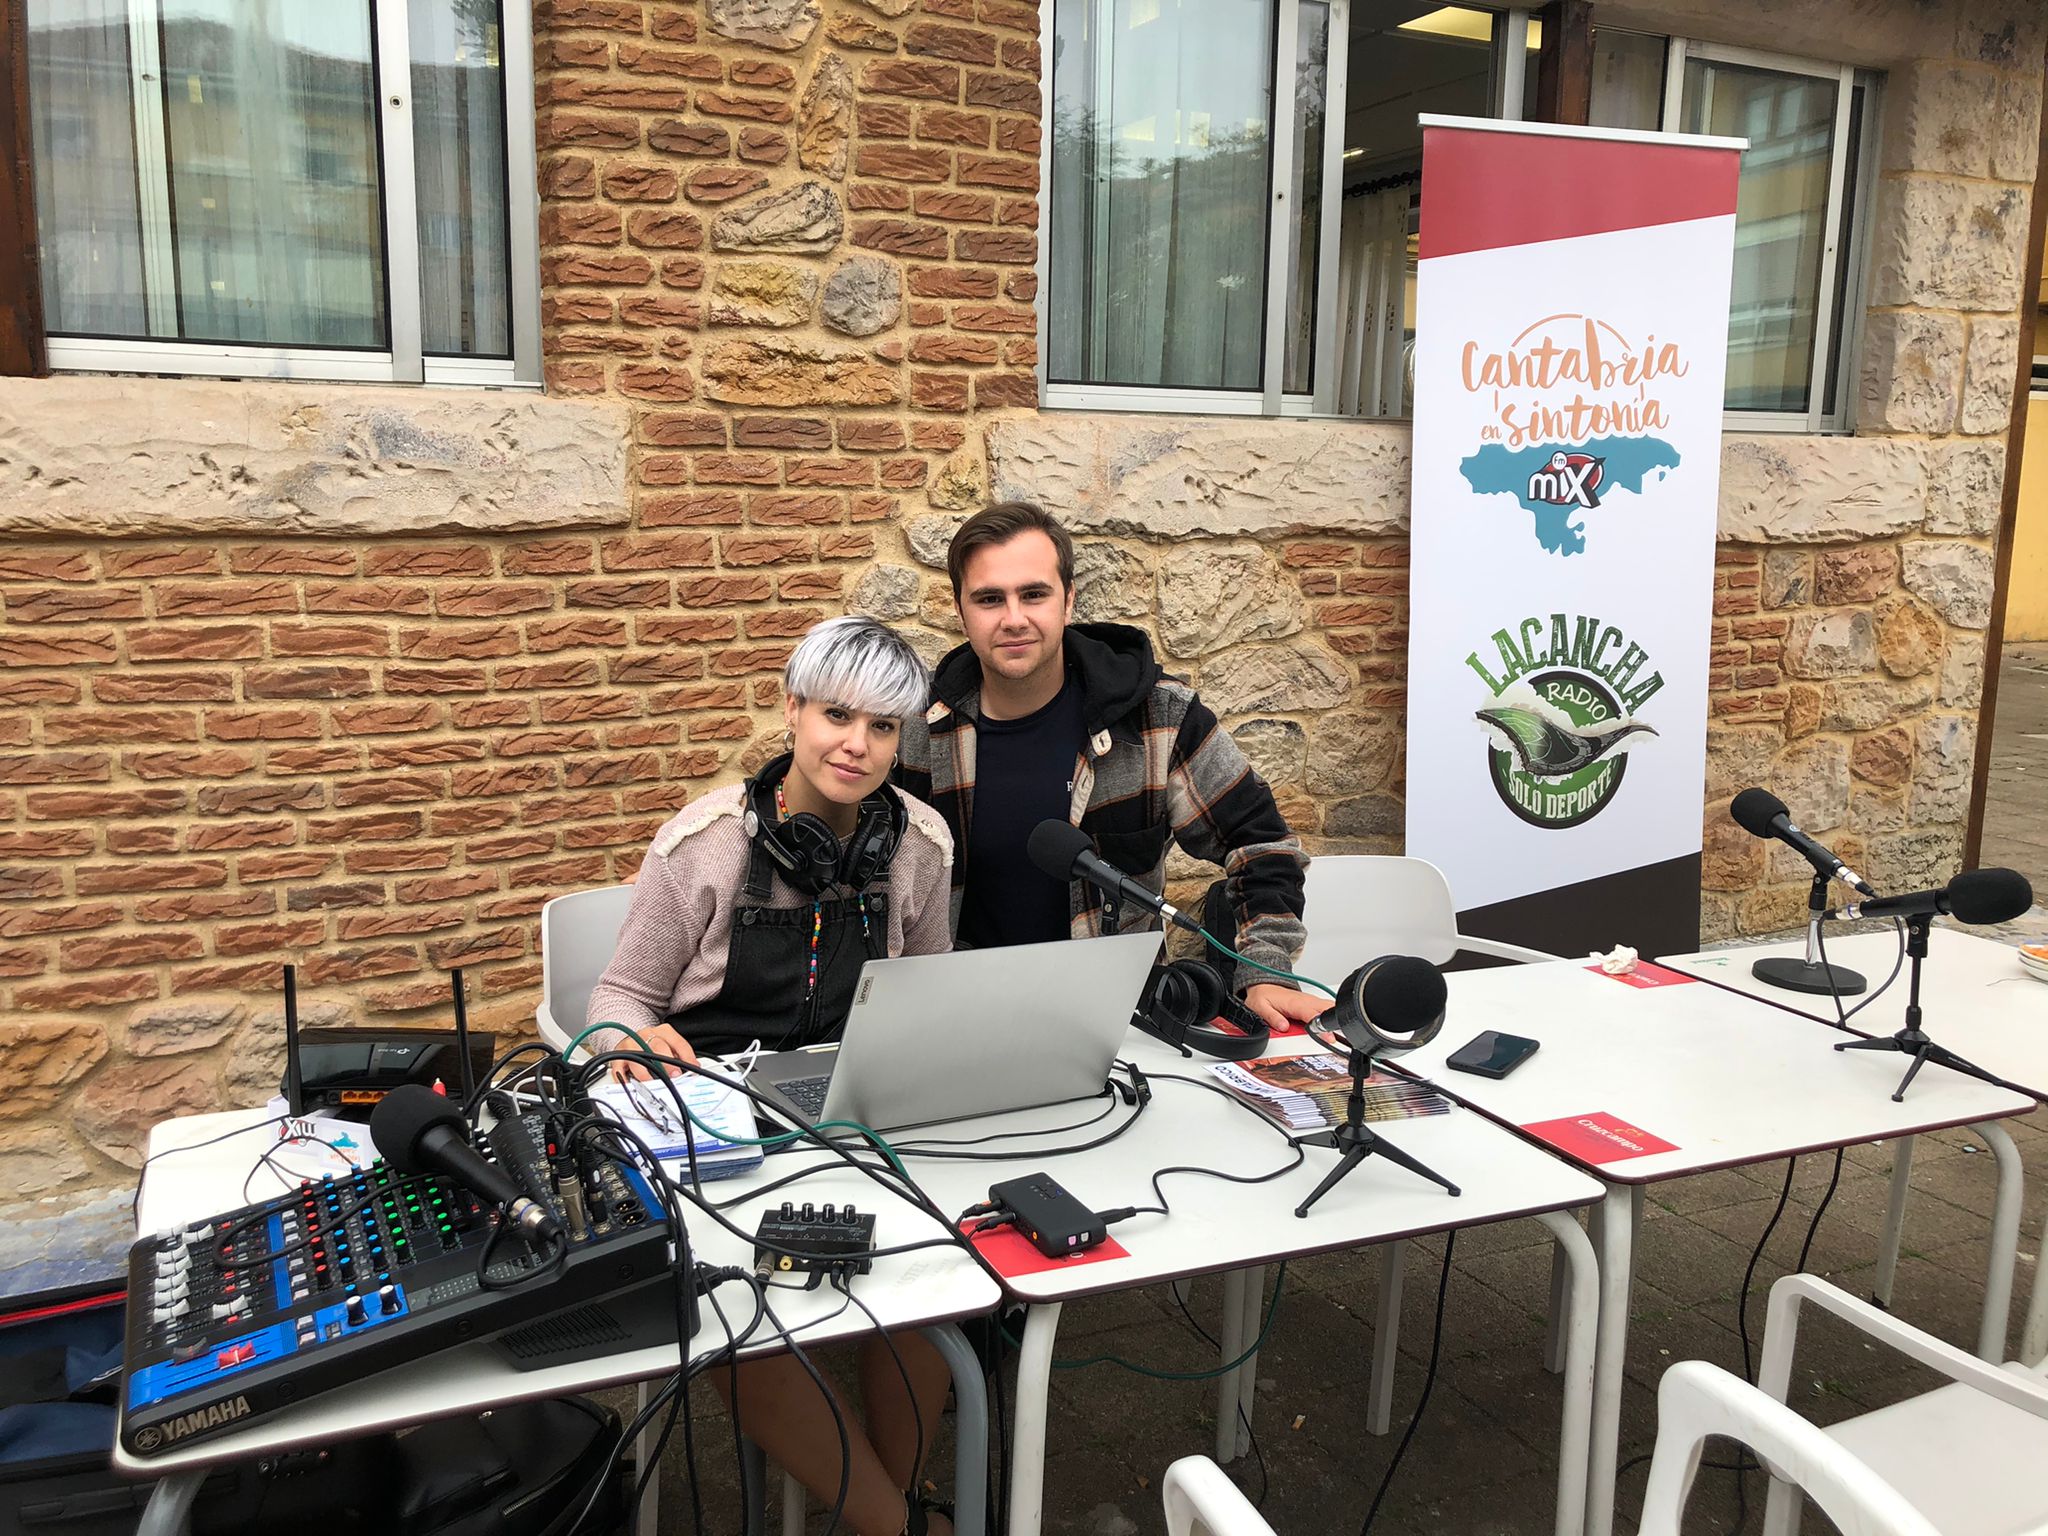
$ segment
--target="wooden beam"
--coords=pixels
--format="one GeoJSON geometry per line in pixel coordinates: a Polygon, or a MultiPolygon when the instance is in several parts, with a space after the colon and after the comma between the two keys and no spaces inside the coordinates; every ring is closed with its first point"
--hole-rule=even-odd
{"type": "Polygon", "coordinates": [[[1589,122],[1593,47],[1592,0],[1551,0],[1536,15],[1542,33],[1535,103],[1530,104],[1527,115],[1531,120],[1584,126],[1589,122]]]}
{"type": "MultiPolygon", "coordinates": [[[[1996,701],[2020,496],[2022,455],[2026,447],[2026,427],[2043,267],[2044,228],[2048,228],[2048,110],[2043,110],[2038,128],[2041,151],[2033,192],[2026,272],[2019,323],[2019,347],[1994,558],[1994,588],[1985,645],[1982,687],[1962,863],[1965,869],[1976,867],[1981,857],[1986,798],[1991,764],[1996,701]]],[[[2034,452],[2048,454],[2048,441],[2034,444],[2034,452]]],[[[2048,53],[2044,53],[2043,70],[2048,73],[2048,53]]],[[[2048,899],[2048,893],[2037,893],[2037,899],[2048,899]]]]}
{"type": "Polygon", "coordinates": [[[33,161],[28,93],[28,50],[26,0],[0,0],[0,376],[45,376],[48,368],[38,256],[33,161]]]}

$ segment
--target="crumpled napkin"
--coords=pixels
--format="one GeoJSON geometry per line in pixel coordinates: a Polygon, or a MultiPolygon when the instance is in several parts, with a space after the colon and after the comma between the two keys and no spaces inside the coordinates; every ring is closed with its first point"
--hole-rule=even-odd
{"type": "Polygon", "coordinates": [[[1616,947],[1607,953],[1590,952],[1588,959],[1598,963],[1605,974],[1615,976],[1633,973],[1639,966],[1639,955],[1636,949],[1623,945],[1616,947]]]}

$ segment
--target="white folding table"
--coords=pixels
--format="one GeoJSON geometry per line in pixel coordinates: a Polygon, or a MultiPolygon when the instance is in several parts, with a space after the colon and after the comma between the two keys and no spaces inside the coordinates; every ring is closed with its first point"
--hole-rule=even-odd
{"type": "MultiPolygon", "coordinates": [[[[1591,1245],[1569,1212],[1600,1198],[1600,1184],[1475,1114],[1456,1109],[1450,1114],[1376,1124],[1373,1128],[1462,1187],[1456,1199],[1382,1157],[1370,1157],[1301,1219],[1292,1213],[1334,1163],[1337,1153],[1311,1148],[1301,1166],[1270,1183],[1244,1184],[1179,1174],[1163,1181],[1171,1215],[1136,1217],[1110,1230],[1129,1254],[1004,1279],[1004,1290],[1029,1307],[1020,1357],[1011,1461],[1010,1533],[1035,1536],[1041,1527],[1050,1372],[1063,1302],[1216,1272],[1226,1276],[1222,1359],[1230,1362],[1258,1339],[1259,1288],[1242,1284],[1242,1272],[1273,1262],[1525,1217],[1544,1222],[1564,1250],[1572,1281],[1564,1358],[1564,1414],[1555,1529],[1559,1536],[1577,1536],[1582,1527],[1598,1284],[1591,1245]]],[[[1207,1078],[1206,1057],[1190,1059],[1134,1031],[1123,1054],[1153,1078],[1153,1101],[1127,1133],[1105,1146],[1068,1154],[1024,1136],[1003,1144],[1015,1154],[1003,1163],[920,1159],[917,1132],[897,1136],[911,1174],[943,1210],[962,1211],[983,1199],[991,1182],[1042,1169],[1094,1210],[1155,1204],[1149,1174],[1170,1165],[1199,1165],[1245,1174],[1280,1167],[1293,1155],[1276,1124],[1211,1092],[1166,1076],[1207,1078]]],[[[1069,1104],[931,1129],[929,1137],[955,1140],[1075,1122],[1069,1104]]],[[[1233,1424],[1237,1405],[1248,1398],[1256,1361],[1248,1358],[1220,1386],[1222,1423],[1233,1424]]],[[[1391,1373],[1387,1295],[1382,1295],[1373,1372],[1377,1392],[1391,1373]]],[[[1318,1049],[1306,1036],[1274,1041],[1274,1055],[1318,1049]]]]}
{"type": "Polygon", "coordinates": [[[1551,1147],[1607,1186],[1593,1225],[1602,1285],[1586,1530],[1589,1536],[1610,1536],[1635,1232],[1645,1186],[1655,1181],[1965,1124],[1992,1147],[1999,1179],[1984,1328],[2003,1338],[2015,1260],[2022,1176],[2017,1150],[1995,1120],[2028,1111],[2034,1100],[1942,1069],[1926,1069],[1902,1104],[1890,1101],[1901,1067],[1891,1055],[1834,1052],[1841,1033],[1711,986],[1680,980],[1649,987],[1606,976],[1583,961],[1560,961],[1449,974],[1449,1024],[1434,1042],[1400,1059],[1401,1069],[1432,1079],[1460,1099],[1551,1147]],[[1541,1049],[1510,1076],[1498,1081],[1444,1069],[1444,1057],[1486,1028],[1535,1037],[1541,1049]]]}
{"type": "MultiPolygon", "coordinates": [[[[1922,976],[1923,1029],[1932,1039],[2040,1099],[2048,1099],[2048,985],[2027,974],[2013,952],[2013,943],[1950,927],[1932,926],[1922,976]]],[[[1771,986],[1751,973],[1754,960],[1776,956],[1804,957],[1803,940],[1700,952],[1661,960],[1663,965],[1832,1025],[1838,1020],[1828,997],[1771,986]]],[[[1869,990],[1842,998],[1843,1010],[1853,1009],[1884,984],[1900,951],[1898,937],[1888,929],[1826,936],[1826,952],[1830,962],[1862,973],[1869,990]]],[[[1899,1246],[1912,1161],[1913,1141],[1903,1138],[1895,1148],[1892,1189],[1873,1292],[1888,1303],[1899,1246]]],[[[1895,983],[1847,1020],[1849,1030],[1868,1036],[1888,1036],[1903,1027],[1908,988],[1903,965],[1895,983]]],[[[2023,1330],[2020,1359],[2033,1363],[2048,1353],[2048,1264],[2037,1264],[2023,1330]]]]}
{"type": "MultiPolygon", "coordinates": [[[[626,1351],[611,1356],[528,1371],[514,1369],[488,1342],[451,1347],[424,1359],[323,1394],[259,1424],[159,1456],[138,1459],[116,1446],[113,1465],[129,1475],[161,1477],[144,1532],[175,1531],[207,1468],[296,1447],[316,1445],[515,1401],[551,1398],[670,1375],[679,1365],[674,1344],[626,1351]]],[[[971,1424],[987,1422],[978,1360],[950,1323],[992,1312],[1002,1295],[985,1270],[954,1245],[883,1258],[854,1282],[862,1302],[891,1330],[922,1328],[956,1366],[959,1485],[979,1491],[985,1481],[986,1438],[972,1444],[971,1424]]],[[[159,1232],[283,1192],[283,1184],[264,1169],[242,1194],[251,1167],[276,1136],[261,1110],[167,1120],[152,1130],[137,1212],[138,1233],[159,1232]],[[240,1127],[249,1130],[209,1146],[194,1145],[240,1127]]],[[[883,1248],[943,1235],[937,1223],[903,1199],[849,1169],[805,1180],[801,1199],[853,1201],[876,1216],[875,1244],[883,1248]]],[[[780,1321],[806,1349],[871,1334],[869,1318],[823,1286],[815,1291],[776,1289],[771,1300],[780,1321]]],[[[753,1266],[752,1248],[685,1205],[685,1223],[694,1257],[714,1266],[753,1266]]],[[[787,1169],[771,1158],[764,1171],[705,1186],[717,1197],[732,1196],[787,1169]]],[[[693,1352],[701,1354],[723,1340],[716,1314],[702,1301],[693,1352]]],[[[778,1191],[725,1213],[742,1230],[751,1231],[760,1214],[785,1198],[778,1191]]],[[[726,1287],[720,1301],[734,1327],[742,1326],[753,1310],[740,1287],[726,1287]]],[[[741,1352],[743,1357],[775,1353],[784,1346],[765,1328],[741,1352]]],[[[961,1529],[981,1526],[980,1499],[961,1498],[961,1529]]],[[[643,1536],[652,1536],[652,1487],[642,1509],[643,1536]]]]}

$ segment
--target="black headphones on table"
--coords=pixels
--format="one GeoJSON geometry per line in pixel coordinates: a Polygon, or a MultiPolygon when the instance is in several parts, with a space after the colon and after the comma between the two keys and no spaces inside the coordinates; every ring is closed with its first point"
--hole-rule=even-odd
{"type": "Polygon", "coordinates": [[[1231,996],[1218,972],[1203,960],[1183,959],[1156,966],[1147,980],[1134,1016],[1134,1024],[1170,1045],[1232,1062],[1253,1059],[1266,1051],[1271,1033],[1263,1021],[1231,996]],[[1216,1027],[1220,1015],[1243,1033],[1216,1027]]]}
{"type": "Polygon", "coordinates": [[[750,839],[762,849],[789,885],[804,895],[817,899],[836,884],[856,893],[886,871],[907,830],[907,816],[900,797],[886,784],[862,802],[854,829],[842,842],[821,817],[802,811],[780,820],[774,792],[792,767],[793,755],[786,753],[767,763],[743,788],[743,825],[750,839]]]}

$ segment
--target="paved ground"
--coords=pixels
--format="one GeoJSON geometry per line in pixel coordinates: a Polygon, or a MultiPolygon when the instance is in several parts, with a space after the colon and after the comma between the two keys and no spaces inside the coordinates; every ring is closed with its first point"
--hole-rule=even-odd
{"type": "Polygon", "coordinates": [[[2002,660],[1989,784],[1987,788],[1982,864],[2014,867],[2033,881],[2038,892],[2048,895],[2048,644],[2007,646],[2002,660]]]}
{"type": "MultiPolygon", "coordinates": [[[[1426,1415],[1375,1524],[1387,1536],[1453,1531],[1488,1536],[1547,1536],[1551,1528],[1560,1391],[1541,1365],[1549,1258],[1547,1234],[1525,1221],[1470,1233],[1458,1240],[1445,1300],[1442,1362],[1426,1415]]],[[[1376,1440],[1362,1430],[1362,1399],[1378,1266],[1371,1253],[1329,1257],[1293,1265],[1263,1354],[1255,1426],[1264,1464],[1248,1458],[1233,1470],[1282,1534],[1354,1530],[1378,1486],[1423,1383],[1443,1250],[1440,1241],[1410,1248],[1394,1435],[1376,1440]]],[[[1739,1308],[1743,1270],[1785,1183],[1783,1164],[1655,1185],[1638,1262],[1623,1421],[1619,1529],[1634,1529],[1654,1434],[1654,1384],[1670,1362],[1693,1357],[1743,1369],[1739,1308]]],[[[1213,1448],[1213,1386],[1151,1381],[1110,1366],[1056,1376],[1047,1480],[1047,1530],[1103,1536],[1162,1531],[1156,1482],[1173,1458],[1213,1448]]],[[[1922,1139],[1914,1160],[1914,1193],[1893,1303],[1899,1315],[1965,1347],[1974,1342],[1994,1181],[1990,1156],[1965,1132],[1922,1139]]],[[[2048,890],[2048,646],[2007,651],[1982,863],[2012,865],[2048,890]]],[[[1216,1359],[1162,1289],[1069,1306],[1061,1329],[1061,1355],[1106,1353],[1166,1369],[1201,1369],[1216,1359]]],[[[1796,1373],[1798,1407],[1823,1423],[1924,1389],[1934,1378],[1826,1325],[1811,1326],[1796,1373]]],[[[1867,1291],[1889,1183],[1889,1146],[1852,1148],[1814,1242],[1809,1267],[1858,1292],[1867,1291]]],[[[1799,1159],[1789,1203],[1756,1271],[1748,1314],[1751,1341],[1760,1340],[1762,1302],[1771,1282],[1792,1268],[1830,1177],[1832,1156],[1799,1159]]],[[[727,1421],[701,1396],[706,1523],[721,1534],[738,1526],[727,1421]]],[[[2033,1278],[2048,1179],[2048,1128],[2013,1124],[2030,1178],[2015,1309],[2016,1328],[2033,1278]]],[[[1687,1529],[1726,1532],[1736,1527],[1736,1478],[1709,1469],[1696,1491],[1687,1529]]],[[[682,1460],[673,1453],[664,1474],[664,1532],[690,1530],[682,1460]]],[[[1213,1329],[1220,1289],[1213,1280],[1196,1286],[1193,1315],[1213,1329]]],[[[1760,1530],[1762,1479],[1750,1475],[1748,1528],[1760,1530]]],[[[2038,907],[2025,927],[2048,932],[2048,916],[2038,907]]]]}

